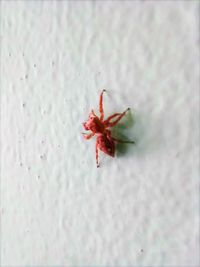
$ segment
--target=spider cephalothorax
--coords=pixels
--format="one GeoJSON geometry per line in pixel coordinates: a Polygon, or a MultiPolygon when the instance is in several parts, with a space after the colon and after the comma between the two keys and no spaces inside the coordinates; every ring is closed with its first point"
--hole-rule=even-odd
{"type": "Polygon", "coordinates": [[[125,112],[120,113],[116,113],[110,116],[106,119],[104,121],[103,100],[103,93],[107,90],[102,90],[99,101],[99,107],[100,117],[99,117],[95,114],[93,110],[91,112],[88,119],[84,124],[83,122],[83,126],[86,131],[91,131],[91,133],[89,134],[83,133],[84,139],[88,140],[95,135],[97,135],[96,144],[96,157],[97,167],[99,167],[98,158],[98,149],[110,156],[114,157],[115,155],[115,144],[116,142],[127,143],[135,143],[132,141],[125,141],[117,139],[111,136],[111,133],[110,128],[116,125],[126,113],[129,109],[129,108],[124,111],[125,112]]]}

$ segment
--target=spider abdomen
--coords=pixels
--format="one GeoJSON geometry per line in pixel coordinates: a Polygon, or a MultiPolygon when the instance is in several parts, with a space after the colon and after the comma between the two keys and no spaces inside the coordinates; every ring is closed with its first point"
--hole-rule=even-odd
{"type": "Polygon", "coordinates": [[[98,134],[97,140],[98,148],[102,151],[108,155],[112,157],[114,157],[115,153],[115,145],[114,141],[105,134],[100,134],[99,136],[98,134]]]}

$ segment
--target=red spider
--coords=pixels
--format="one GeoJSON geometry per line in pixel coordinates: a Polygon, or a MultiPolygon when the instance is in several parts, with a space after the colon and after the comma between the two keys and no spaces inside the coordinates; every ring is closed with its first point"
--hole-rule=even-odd
{"type": "Polygon", "coordinates": [[[115,144],[116,142],[127,143],[135,143],[132,141],[125,141],[117,139],[111,136],[111,132],[109,128],[110,128],[116,125],[126,113],[130,108],[126,109],[124,112],[120,113],[116,113],[110,116],[106,119],[104,120],[103,99],[103,93],[107,90],[102,90],[99,100],[99,107],[100,117],[99,117],[95,114],[93,109],[89,115],[89,118],[83,125],[86,131],[90,130],[92,133],[88,134],[84,133],[82,133],[85,139],[88,140],[96,134],[97,135],[96,144],[96,159],[97,167],[99,167],[98,158],[98,149],[99,149],[108,155],[112,157],[116,156],[115,155],[115,144]]]}

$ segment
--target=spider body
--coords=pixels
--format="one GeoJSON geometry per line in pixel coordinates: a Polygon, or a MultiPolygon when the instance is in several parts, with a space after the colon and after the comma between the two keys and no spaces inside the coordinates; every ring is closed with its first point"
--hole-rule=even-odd
{"type": "Polygon", "coordinates": [[[104,120],[103,99],[103,93],[107,90],[102,90],[99,100],[99,107],[100,117],[99,117],[95,114],[93,110],[91,112],[88,119],[84,124],[83,122],[83,126],[86,131],[91,131],[91,133],[89,134],[83,133],[84,139],[88,140],[94,136],[95,135],[97,135],[96,144],[96,159],[97,167],[99,167],[98,156],[98,149],[99,149],[106,154],[112,157],[116,156],[115,155],[115,143],[119,142],[124,143],[135,143],[132,141],[125,141],[117,139],[111,136],[111,133],[110,128],[111,128],[117,124],[126,113],[129,109],[129,108],[124,111],[125,112],[120,113],[116,113],[110,116],[106,119],[104,120]]]}

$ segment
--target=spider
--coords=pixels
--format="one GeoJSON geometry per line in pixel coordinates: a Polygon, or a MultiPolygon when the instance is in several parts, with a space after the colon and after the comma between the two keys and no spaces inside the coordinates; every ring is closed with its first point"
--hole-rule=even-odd
{"type": "Polygon", "coordinates": [[[113,137],[112,137],[110,128],[111,128],[117,124],[122,118],[130,108],[127,108],[124,112],[120,113],[116,113],[110,116],[106,119],[104,119],[103,100],[103,93],[107,90],[103,89],[100,95],[99,102],[99,109],[100,115],[99,117],[95,114],[93,109],[90,113],[87,121],[83,123],[83,126],[86,131],[91,131],[91,133],[90,134],[84,133],[82,133],[84,138],[88,140],[94,136],[95,135],[97,135],[96,144],[96,163],[98,168],[99,166],[98,153],[98,149],[99,149],[106,154],[112,157],[116,156],[115,155],[115,143],[136,143],[133,141],[126,141],[117,139],[113,137]]]}

